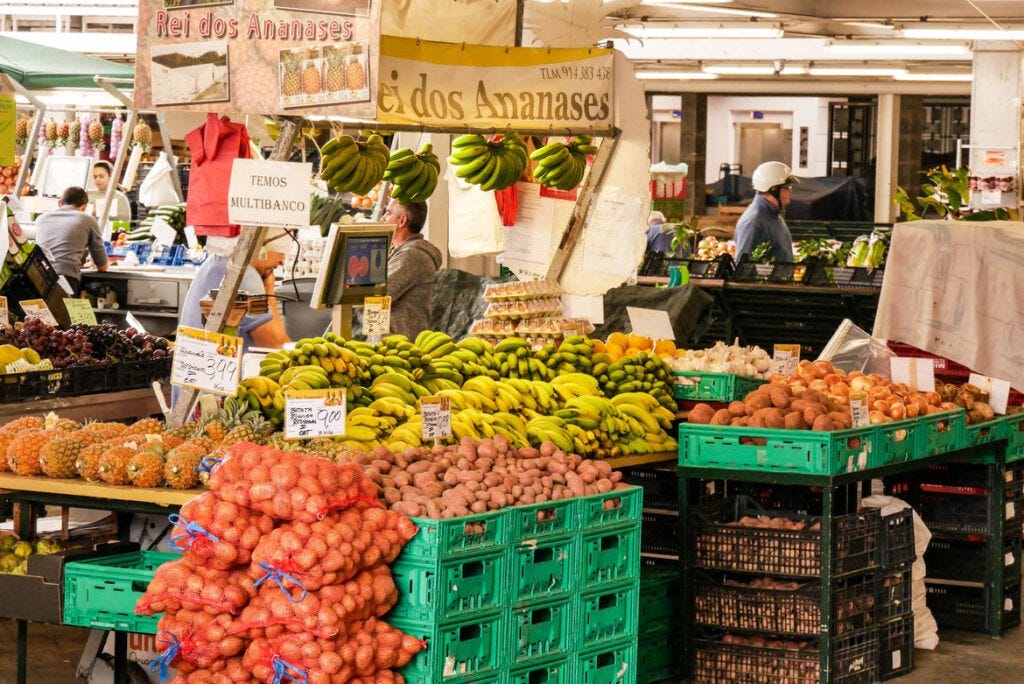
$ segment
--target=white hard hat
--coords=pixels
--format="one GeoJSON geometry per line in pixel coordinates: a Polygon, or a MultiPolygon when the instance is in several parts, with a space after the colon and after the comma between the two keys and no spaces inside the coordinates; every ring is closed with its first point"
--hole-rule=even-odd
{"type": "Polygon", "coordinates": [[[775,161],[771,161],[760,164],[754,171],[752,178],[752,186],[755,191],[760,192],[768,192],[772,187],[792,184],[800,181],[796,177],[791,175],[791,170],[789,166],[781,162],[775,161]]]}

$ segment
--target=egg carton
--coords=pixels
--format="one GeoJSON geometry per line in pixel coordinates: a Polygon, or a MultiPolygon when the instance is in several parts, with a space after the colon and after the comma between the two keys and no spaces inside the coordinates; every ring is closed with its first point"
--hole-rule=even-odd
{"type": "Polygon", "coordinates": [[[516,321],[506,320],[478,319],[470,326],[469,334],[474,337],[489,338],[505,338],[516,334],[516,321]]]}
{"type": "Polygon", "coordinates": [[[485,318],[504,320],[542,318],[561,315],[563,311],[561,301],[556,298],[547,298],[534,300],[495,302],[490,303],[485,313],[485,318]]]}
{"type": "Polygon", "coordinates": [[[555,280],[538,280],[527,282],[517,281],[505,283],[496,283],[487,286],[483,296],[486,301],[491,302],[520,301],[557,297],[563,293],[561,286],[555,280]]]}

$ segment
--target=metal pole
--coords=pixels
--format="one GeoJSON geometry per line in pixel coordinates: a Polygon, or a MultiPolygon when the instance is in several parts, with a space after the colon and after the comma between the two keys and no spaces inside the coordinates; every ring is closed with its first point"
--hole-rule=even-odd
{"type": "Polygon", "coordinates": [[[19,197],[27,176],[30,161],[43,124],[43,116],[46,110],[46,105],[20,83],[11,78],[7,73],[0,73],[0,77],[15,91],[27,99],[38,111],[22,157],[22,162],[13,192],[15,197],[19,197]]]}

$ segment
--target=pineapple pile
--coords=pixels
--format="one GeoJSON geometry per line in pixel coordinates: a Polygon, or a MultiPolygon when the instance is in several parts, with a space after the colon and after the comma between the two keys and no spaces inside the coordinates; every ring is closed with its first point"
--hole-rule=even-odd
{"type": "Polygon", "coordinates": [[[7,470],[22,476],[46,476],[54,478],[80,478],[93,482],[151,488],[166,485],[172,488],[187,489],[199,486],[205,476],[200,465],[208,457],[217,457],[232,444],[243,441],[262,443],[269,438],[272,428],[257,411],[229,399],[222,408],[202,421],[169,430],[162,421],[154,418],[144,418],[130,425],[113,422],[93,422],[82,424],[50,414],[46,418],[30,417],[19,418],[0,427],[0,472],[7,470]]]}

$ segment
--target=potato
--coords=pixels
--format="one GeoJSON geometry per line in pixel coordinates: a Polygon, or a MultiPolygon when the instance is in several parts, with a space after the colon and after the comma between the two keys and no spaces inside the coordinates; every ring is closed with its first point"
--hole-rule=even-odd
{"type": "Polygon", "coordinates": [[[790,405],[790,394],[780,387],[776,387],[770,390],[769,395],[773,407],[785,409],[790,405]]]}
{"type": "Polygon", "coordinates": [[[770,407],[772,405],[771,398],[768,392],[763,390],[757,390],[747,396],[745,403],[747,404],[748,410],[751,413],[756,410],[770,407]]]}
{"type": "Polygon", "coordinates": [[[835,429],[832,419],[825,415],[818,415],[815,419],[812,425],[812,430],[817,431],[831,431],[835,429]]]}
{"type": "Polygon", "coordinates": [[[711,425],[728,425],[733,416],[727,409],[721,409],[715,413],[710,422],[711,425]]]}
{"type": "Polygon", "coordinates": [[[807,429],[807,424],[801,411],[793,411],[786,414],[784,418],[784,429],[801,430],[807,429]]]}
{"type": "Polygon", "coordinates": [[[747,406],[741,401],[733,401],[728,405],[728,410],[734,417],[743,417],[747,416],[747,406]]]}

